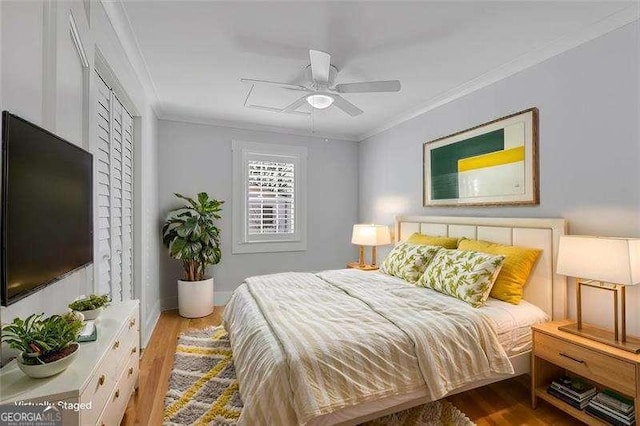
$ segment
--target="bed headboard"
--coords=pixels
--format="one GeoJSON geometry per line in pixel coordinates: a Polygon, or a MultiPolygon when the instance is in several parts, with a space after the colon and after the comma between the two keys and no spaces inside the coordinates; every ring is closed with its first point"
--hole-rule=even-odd
{"type": "Polygon", "coordinates": [[[542,253],[533,270],[524,291],[524,299],[542,309],[555,320],[567,318],[567,288],[566,277],[556,274],[555,269],[560,236],[566,233],[567,225],[565,219],[549,218],[505,218],[426,216],[396,216],[395,237],[396,242],[403,241],[415,232],[437,236],[463,237],[489,241],[502,244],[542,249],[542,253]]]}

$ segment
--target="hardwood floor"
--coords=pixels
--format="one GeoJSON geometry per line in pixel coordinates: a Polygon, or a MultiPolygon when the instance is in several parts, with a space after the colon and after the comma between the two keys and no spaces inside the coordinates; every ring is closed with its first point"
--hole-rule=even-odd
{"type": "Polygon", "coordinates": [[[121,425],[145,425],[153,426],[162,424],[164,403],[164,397],[168,389],[168,381],[172,369],[177,340],[178,336],[184,331],[190,328],[203,328],[220,324],[223,307],[216,307],[211,315],[197,319],[188,319],[179,316],[177,310],[163,312],[155,328],[148,345],[144,351],[140,362],[139,387],[130,400],[121,425]]]}
{"type": "MultiPolygon", "coordinates": [[[[129,402],[122,425],[161,425],[164,399],[168,386],[168,380],[173,364],[177,336],[188,328],[202,328],[220,324],[223,307],[216,307],[213,313],[208,317],[196,319],[181,318],[176,311],[163,312],[160,318],[141,360],[140,367],[139,388],[129,402]]],[[[528,376],[521,377],[500,382],[447,398],[479,426],[498,425],[577,425],[578,421],[543,401],[539,402],[537,410],[531,409],[528,376]]]]}

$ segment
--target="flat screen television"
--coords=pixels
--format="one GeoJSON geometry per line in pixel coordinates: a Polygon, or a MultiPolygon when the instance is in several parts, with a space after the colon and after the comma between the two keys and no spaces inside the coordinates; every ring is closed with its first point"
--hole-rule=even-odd
{"type": "Polygon", "coordinates": [[[4,111],[2,115],[2,153],[1,246],[0,272],[2,305],[7,306],[48,285],[52,284],[70,273],[91,263],[93,259],[93,160],[91,154],[53,134],[19,117],[4,111]]]}

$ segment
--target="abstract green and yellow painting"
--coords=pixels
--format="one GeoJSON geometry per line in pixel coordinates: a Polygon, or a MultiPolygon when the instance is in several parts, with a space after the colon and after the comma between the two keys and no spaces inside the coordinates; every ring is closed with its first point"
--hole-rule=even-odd
{"type": "Polygon", "coordinates": [[[425,143],[424,148],[424,205],[486,205],[509,204],[538,204],[537,167],[537,109],[531,109],[526,111],[502,118],[449,136],[425,143]]]}

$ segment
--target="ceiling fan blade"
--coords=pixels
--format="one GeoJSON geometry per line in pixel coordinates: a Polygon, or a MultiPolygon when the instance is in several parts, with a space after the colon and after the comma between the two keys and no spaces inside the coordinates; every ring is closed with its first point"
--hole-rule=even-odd
{"type": "Polygon", "coordinates": [[[295,90],[308,91],[305,87],[298,85],[291,84],[285,83],[262,80],[251,79],[241,78],[241,82],[249,84],[267,85],[276,86],[286,89],[295,90]]]}
{"type": "Polygon", "coordinates": [[[315,50],[309,50],[311,65],[312,79],[317,82],[325,84],[329,82],[330,64],[330,55],[324,52],[315,50]]]}
{"type": "Polygon", "coordinates": [[[297,107],[298,108],[306,102],[307,95],[302,96],[302,97],[291,103],[284,108],[283,108],[282,112],[296,112],[297,107]]]}
{"type": "Polygon", "coordinates": [[[387,81],[379,81],[363,82],[339,84],[334,88],[340,93],[356,93],[379,92],[398,92],[401,88],[401,84],[399,80],[391,80],[387,81]]]}
{"type": "Polygon", "coordinates": [[[331,95],[334,99],[333,105],[337,106],[339,108],[351,116],[357,116],[363,113],[363,111],[353,104],[342,97],[338,95],[331,95]]]}

